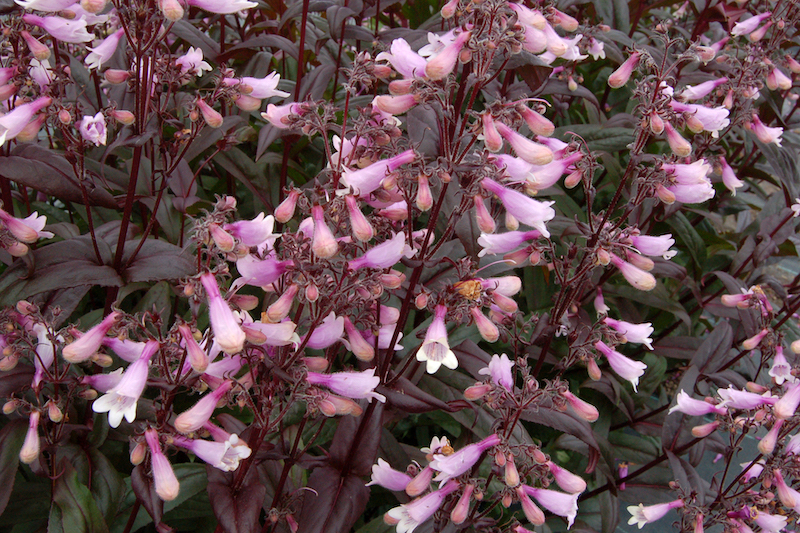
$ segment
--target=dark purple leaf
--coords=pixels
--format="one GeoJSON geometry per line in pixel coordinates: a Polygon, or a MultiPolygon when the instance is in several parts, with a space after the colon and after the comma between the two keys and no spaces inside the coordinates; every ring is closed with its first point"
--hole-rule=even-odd
{"type": "MultiPolygon", "coordinates": [[[[133,261],[123,270],[123,278],[129,283],[144,281],[172,280],[192,275],[196,270],[195,260],[190,251],[179,247],[162,240],[147,239],[133,261]]],[[[124,261],[131,255],[140,241],[134,240],[126,242],[125,248],[124,261]]]]}
{"type": "Polygon", "coordinates": [[[318,100],[322,98],[329,84],[332,80],[336,71],[336,65],[329,63],[320,65],[303,77],[300,88],[299,95],[299,100],[303,101],[309,99],[314,100],[318,100]]]}
{"type": "Polygon", "coordinates": [[[699,505],[704,505],[706,491],[709,485],[707,480],[704,479],[689,462],[682,458],[677,456],[669,450],[665,450],[676,479],[684,491],[696,491],[699,505]]]}
{"type": "Polygon", "coordinates": [[[404,413],[423,413],[437,410],[441,410],[449,412],[456,410],[437,398],[423,391],[406,378],[401,377],[393,383],[391,387],[379,386],[376,391],[386,396],[388,405],[393,407],[404,413]]]}
{"type": "Polygon", "coordinates": [[[536,410],[530,409],[524,410],[521,419],[549,427],[576,437],[587,444],[596,451],[600,451],[600,447],[588,422],[573,415],[569,412],[561,412],[551,408],[545,407],[540,407],[536,410]]]}
{"type": "Polygon", "coordinates": [[[727,321],[721,321],[707,337],[700,346],[692,359],[691,364],[699,369],[703,373],[708,374],[714,372],[727,362],[733,341],[733,331],[727,321]]]}
{"type": "Polygon", "coordinates": [[[352,527],[361,517],[369,498],[370,491],[361,477],[353,475],[342,476],[341,472],[335,468],[328,466],[316,469],[311,475],[308,484],[308,491],[304,498],[302,510],[298,519],[299,527],[298,533],[329,533],[350,531],[352,527]]]}
{"type": "Polygon", "coordinates": [[[9,421],[0,431],[0,515],[2,515],[9,501],[12,492],[19,463],[19,453],[26,435],[27,429],[26,421],[22,419],[9,421]]]}
{"type": "MultiPolygon", "coordinates": [[[[227,48],[225,54],[221,54],[218,59],[220,61],[226,61],[230,57],[234,56],[237,51],[244,50],[250,50],[258,48],[276,48],[283,51],[296,60],[299,58],[299,46],[287,38],[276,34],[265,34],[242,42],[227,48]]],[[[295,4],[299,6],[302,4],[295,4]]]]}
{"type": "Polygon", "coordinates": [[[368,407],[360,417],[346,416],[340,418],[329,452],[330,464],[335,468],[346,471],[346,473],[362,476],[368,475],[375,461],[381,437],[383,404],[377,403],[371,411],[368,407]]]}
{"type": "Polygon", "coordinates": [[[436,111],[427,104],[415,106],[406,114],[407,128],[408,134],[413,146],[417,152],[423,155],[430,155],[434,156],[439,153],[439,131],[436,120],[436,111]]]}
{"type": "Polygon", "coordinates": [[[141,464],[134,467],[131,474],[131,478],[132,488],[137,498],[151,517],[155,523],[160,523],[163,515],[163,502],[160,497],[156,494],[152,479],[146,474],[144,466],[141,464]]]}
{"type": "Polygon", "coordinates": [[[170,32],[184,40],[193,46],[202,49],[204,58],[213,61],[217,62],[217,56],[220,52],[220,44],[192,24],[187,20],[178,20],[173,25],[170,32]]]}
{"type": "MultiPolygon", "coordinates": [[[[257,476],[247,476],[252,483],[246,484],[236,491],[230,487],[234,477],[211,466],[207,466],[208,481],[207,490],[214,513],[225,533],[255,533],[260,531],[259,516],[266,492],[266,487],[258,482],[257,476]]],[[[254,472],[253,468],[248,472],[254,472]]]]}
{"type": "Polygon", "coordinates": [[[12,393],[17,392],[30,385],[34,374],[34,367],[20,363],[11,370],[0,373],[0,398],[8,398],[12,393]]]}

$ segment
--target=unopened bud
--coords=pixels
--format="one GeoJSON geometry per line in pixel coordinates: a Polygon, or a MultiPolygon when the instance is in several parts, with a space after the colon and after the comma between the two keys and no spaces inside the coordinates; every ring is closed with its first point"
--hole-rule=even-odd
{"type": "Polygon", "coordinates": [[[329,363],[326,358],[322,357],[304,357],[303,360],[306,366],[309,371],[317,372],[321,372],[325,371],[329,367],[329,363]]]}
{"type": "Polygon", "coordinates": [[[64,125],[68,125],[73,121],[72,116],[69,110],[63,108],[59,111],[58,116],[58,118],[60,122],[64,125]]]}
{"type": "Polygon", "coordinates": [[[114,362],[113,358],[107,354],[101,353],[96,353],[91,356],[91,359],[94,363],[103,368],[107,368],[111,366],[114,362]]]}
{"type": "Polygon", "coordinates": [[[701,438],[706,437],[712,433],[717,429],[720,424],[719,420],[713,422],[693,427],[691,431],[692,435],[697,438],[701,438]]]}
{"type": "Polygon", "coordinates": [[[587,362],[587,369],[589,377],[594,381],[599,381],[602,377],[602,373],[595,359],[591,357],[587,362]]]}
{"type": "Polygon", "coordinates": [[[93,14],[101,13],[106,7],[107,0],[80,0],[80,6],[87,12],[93,14]]]}
{"type": "Polygon", "coordinates": [[[98,397],[98,393],[96,390],[92,389],[85,389],[87,390],[80,391],[78,394],[79,397],[85,400],[90,401],[95,399],[98,397]]]}
{"type": "Polygon", "coordinates": [[[11,354],[0,359],[0,371],[9,371],[15,368],[19,361],[19,356],[16,352],[12,352],[11,354]]]}
{"type": "Polygon", "coordinates": [[[114,110],[109,113],[110,117],[114,119],[118,122],[124,125],[132,125],[135,121],[135,117],[133,113],[129,111],[125,110],[114,110]]]}
{"type": "Polygon", "coordinates": [[[30,248],[26,244],[19,242],[15,242],[5,248],[7,252],[14,257],[22,257],[28,254],[30,248]]]}
{"type": "Polygon", "coordinates": [[[471,401],[475,401],[481,398],[491,391],[491,385],[487,384],[482,384],[469,387],[465,390],[464,395],[465,399],[471,401]]]}
{"type": "Polygon", "coordinates": [[[316,285],[310,282],[305,288],[304,292],[306,300],[313,303],[319,298],[319,291],[316,285]]]}
{"type": "Polygon", "coordinates": [[[571,189],[575,187],[582,182],[583,173],[579,170],[575,170],[568,175],[564,180],[564,184],[566,188],[571,189]]]}
{"type": "Polygon", "coordinates": [[[661,134],[664,130],[664,121],[656,111],[652,111],[649,116],[649,123],[651,131],[655,134],[661,134]]]}
{"type": "Polygon", "coordinates": [[[423,292],[418,294],[415,298],[415,305],[417,309],[424,309],[427,305],[428,301],[428,297],[427,293],[423,292]]]}
{"type": "Polygon", "coordinates": [[[114,69],[109,69],[104,72],[104,77],[109,83],[114,84],[120,84],[124,83],[128,80],[131,75],[129,71],[114,69]]]}
{"type": "Polygon", "coordinates": [[[132,465],[138,465],[142,463],[146,455],[147,447],[144,442],[138,442],[133,448],[130,453],[130,460],[132,465]]]}
{"type": "Polygon", "coordinates": [[[63,419],[63,413],[55,401],[49,400],[47,403],[47,408],[48,416],[51,421],[55,423],[60,423],[63,419]]]}
{"type": "Polygon", "coordinates": [[[3,412],[5,415],[9,415],[15,412],[20,405],[18,400],[13,399],[6,402],[3,406],[3,412]]]}

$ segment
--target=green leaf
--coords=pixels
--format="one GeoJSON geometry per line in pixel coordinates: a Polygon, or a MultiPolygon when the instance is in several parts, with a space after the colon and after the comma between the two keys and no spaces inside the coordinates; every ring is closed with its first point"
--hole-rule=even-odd
{"type": "MultiPolygon", "coordinates": [[[[60,523],[64,532],[75,533],[108,533],[108,527],[89,489],[78,481],[77,473],[68,461],[62,461],[59,466],[62,471],[61,475],[56,479],[53,500],[60,510],[61,514],[60,520],[56,519],[56,524],[60,523]]],[[[55,518],[51,515],[51,521],[55,518]]]]}
{"type": "Polygon", "coordinates": [[[2,515],[8,503],[12,492],[19,463],[19,452],[24,441],[27,430],[27,426],[23,419],[10,421],[0,432],[0,515],[2,515]]]}
{"type": "Polygon", "coordinates": [[[684,213],[677,211],[670,216],[666,221],[669,226],[674,230],[678,239],[678,244],[686,248],[697,266],[699,267],[704,264],[706,257],[706,245],[703,239],[687,218],[684,213]]]}

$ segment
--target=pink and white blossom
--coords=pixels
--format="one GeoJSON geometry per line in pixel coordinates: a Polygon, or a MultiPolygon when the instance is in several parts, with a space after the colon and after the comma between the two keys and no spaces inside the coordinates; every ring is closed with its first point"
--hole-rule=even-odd
{"type": "Polygon", "coordinates": [[[89,330],[79,338],[65,347],[62,351],[62,355],[67,362],[74,363],[79,363],[87,360],[95,354],[99,350],[103,343],[104,338],[109,331],[119,320],[123,314],[117,311],[113,311],[101,321],[101,322],[89,330]]]}
{"type": "Polygon", "coordinates": [[[474,466],[486,450],[500,443],[500,439],[495,433],[479,442],[468,445],[456,452],[449,455],[434,455],[434,459],[430,464],[431,468],[439,473],[434,479],[434,481],[441,481],[440,486],[446,482],[465,473],[474,466]]]}
{"type": "Polygon", "coordinates": [[[185,0],[188,5],[194,6],[211,13],[224,14],[230,14],[237,13],[241,11],[256,7],[259,3],[246,0],[227,0],[223,1],[217,0],[185,0]]]}
{"type": "Polygon", "coordinates": [[[235,471],[238,467],[241,460],[245,459],[251,455],[252,451],[245,443],[240,441],[236,435],[230,435],[231,439],[224,441],[211,441],[199,439],[191,439],[177,435],[172,438],[175,444],[189,451],[208,464],[222,471],[229,472],[235,471]]]}
{"type": "Polygon", "coordinates": [[[94,117],[84,116],[79,126],[79,131],[84,140],[95,145],[95,146],[106,145],[107,139],[107,131],[105,117],[102,112],[98,112],[94,117]]]}
{"type": "Polygon", "coordinates": [[[362,268],[368,268],[383,269],[390,268],[397,264],[402,257],[412,258],[416,252],[406,242],[406,237],[404,233],[400,232],[395,234],[392,238],[367,250],[363,255],[348,261],[348,268],[355,270],[362,268]]]}
{"type": "Polygon", "coordinates": [[[233,312],[221,294],[216,278],[212,273],[206,272],[199,277],[208,301],[209,319],[216,341],[224,352],[228,354],[238,353],[244,348],[245,334],[233,312]]]}
{"type": "Polygon", "coordinates": [[[642,504],[627,507],[628,512],[632,515],[628,522],[629,525],[637,524],[639,529],[643,529],[644,525],[658,520],[664,517],[670,510],[684,506],[683,500],[677,500],[667,503],[652,505],[646,507],[642,504]]]}
{"type": "Polygon", "coordinates": [[[609,347],[601,341],[597,341],[595,344],[596,349],[606,357],[614,372],[624,379],[629,381],[633,384],[634,391],[638,392],[638,387],[639,379],[644,373],[648,366],[641,362],[630,359],[609,347]]]}
{"type": "Polygon", "coordinates": [[[152,428],[145,430],[145,439],[150,450],[151,464],[155,490],[158,496],[165,501],[170,501],[175,499],[179,495],[180,486],[176,476],[167,458],[162,452],[157,431],[152,428]]]}
{"type": "Polygon", "coordinates": [[[372,465],[372,470],[371,481],[365,486],[378,485],[392,491],[403,491],[413,478],[402,472],[392,469],[388,462],[379,457],[376,465],[372,465]]]}
{"type": "Polygon", "coordinates": [[[91,52],[87,56],[84,61],[90,70],[99,69],[103,64],[108,62],[113,56],[118,46],[121,39],[124,35],[124,29],[119,29],[107,37],[97,46],[93,48],[87,47],[91,52]]]}
{"type": "Polygon", "coordinates": [[[276,72],[272,72],[263,78],[246,77],[238,78],[223,78],[223,85],[228,86],[237,86],[242,93],[257,99],[266,99],[274,96],[285,97],[291,96],[286,92],[277,90],[277,86],[280,81],[280,75],[276,72]]]}
{"type": "Polygon", "coordinates": [[[478,373],[481,375],[489,375],[494,383],[504,388],[509,391],[513,391],[514,387],[514,381],[512,373],[512,369],[514,362],[510,360],[506,354],[499,355],[494,354],[491,359],[488,366],[479,370],[478,373]]]}
{"type": "Polygon", "coordinates": [[[635,324],[624,321],[616,320],[609,317],[605,317],[603,322],[612,328],[625,338],[626,342],[645,344],[650,350],[654,350],[652,344],[653,340],[650,336],[654,330],[651,323],[647,323],[635,324]]]}
{"type": "Polygon", "coordinates": [[[388,52],[381,52],[375,57],[376,61],[388,61],[395,70],[403,77],[409,79],[426,77],[425,68],[427,64],[427,60],[412,50],[408,42],[401,38],[393,40],[388,52]]]}
{"type": "Polygon", "coordinates": [[[196,431],[202,427],[210,419],[218,404],[232,388],[233,382],[229,380],[224,380],[222,384],[213,391],[205,395],[190,408],[177,416],[173,425],[180,432],[186,434],[196,431]]]}
{"type": "Polygon", "coordinates": [[[722,405],[717,405],[704,401],[694,399],[682,389],[676,397],[676,405],[669,409],[669,415],[677,411],[692,416],[704,416],[708,414],[716,414],[723,415],[727,413],[727,409],[722,405]]]}
{"type": "Polygon", "coordinates": [[[427,521],[441,506],[446,496],[458,489],[459,485],[457,482],[450,482],[443,487],[411,502],[392,509],[387,512],[388,516],[397,522],[396,527],[397,533],[412,533],[421,524],[427,521]]]}
{"type": "Polygon", "coordinates": [[[434,373],[443,365],[448,368],[453,369],[457,368],[458,364],[458,360],[449,346],[446,326],[444,320],[448,309],[443,305],[437,305],[435,311],[433,320],[428,329],[424,340],[416,354],[416,359],[421,362],[426,362],[426,371],[430,374],[434,373]]]}
{"type": "Polygon", "coordinates": [[[182,75],[191,75],[201,77],[205,71],[211,71],[213,69],[209,63],[203,60],[203,54],[202,49],[198,48],[190,47],[187,52],[176,59],[175,63],[180,69],[182,75]]]}
{"type": "Polygon", "coordinates": [[[547,489],[531,487],[523,484],[523,489],[527,495],[534,497],[542,507],[555,514],[566,518],[568,523],[568,530],[572,526],[576,516],[578,508],[577,501],[579,496],[577,493],[569,494],[547,489]]]}
{"type": "Polygon", "coordinates": [[[498,196],[500,200],[503,204],[507,212],[520,222],[528,225],[539,231],[543,237],[549,238],[550,234],[544,223],[552,220],[555,216],[555,210],[551,207],[555,202],[544,202],[530,198],[519,192],[505,187],[490,179],[484,178],[481,182],[481,186],[488,191],[498,196]]]}
{"type": "Polygon", "coordinates": [[[387,397],[373,391],[380,383],[380,377],[375,375],[375,367],[361,372],[339,372],[328,374],[322,374],[314,372],[308,372],[306,379],[309,383],[316,385],[321,385],[342,396],[354,399],[367,399],[370,403],[373,398],[384,404],[387,397]]]}
{"type": "Polygon", "coordinates": [[[119,426],[123,417],[131,424],[135,420],[138,400],[145,388],[148,374],[150,359],[158,352],[159,344],[156,340],[150,340],[146,344],[139,359],[129,365],[116,385],[105,394],[93,402],[92,409],[98,413],[108,412],[110,426],[115,428],[119,426]]]}

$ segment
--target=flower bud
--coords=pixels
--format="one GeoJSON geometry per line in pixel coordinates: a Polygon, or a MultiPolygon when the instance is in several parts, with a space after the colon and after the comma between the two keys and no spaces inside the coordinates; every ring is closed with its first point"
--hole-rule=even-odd
{"type": "Polygon", "coordinates": [[[513,488],[520,484],[520,477],[514,461],[513,455],[509,452],[505,467],[505,482],[508,487],[513,488]]]}
{"type": "Polygon", "coordinates": [[[374,230],[372,226],[360,210],[356,198],[352,195],[346,195],[345,199],[350,219],[353,236],[360,242],[366,242],[372,239],[374,235],[374,230]]]}
{"type": "Polygon", "coordinates": [[[426,212],[432,208],[433,204],[433,198],[428,177],[421,173],[418,178],[418,186],[416,198],[416,206],[421,211],[426,212]]]}
{"type": "Polygon", "coordinates": [[[129,71],[114,69],[107,69],[104,73],[104,77],[109,83],[114,84],[118,84],[125,83],[131,75],[129,71]]]}
{"type": "Polygon", "coordinates": [[[491,384],[484,384],[476,385],[469,387],[464,391],[464,398],[470,401],[475,401],[481,398],[487,394],[491,391],[491,384]]]}
{"type": "Polygon", "coordinates": [[[493,343],[499,339],[499,330],[497,326],[481,312],[480,307],[474,307],[469,310],[482,338],[488,342],[493,343]]]}
{"type": "Polygon", "coordinates": [[[184,9],[179,0],[158,0],[158,7],[166,19],[173,22],[177,21],[183,18],[184,14],[184,9]]]}
{"type": "Polygon", "coordinates": [[[31,464],[38,458],[40,451],[40,440],[38,430],[40,415],[39,411],[34,410],[30,413],[28,430],[22,447],[20,450],[19,455],[20,461],[26,464],[31,464]]]}
{"type": "Polygon", "coordinates": [[[8,401],[3,405],[3,414],[8,415],[14,413],[19,406],[19,400],[12,399],[8,401]]]}
{"type": "Polygon", "coordinates": [[[314,283],[310,283],[306,285],[304,290],[304,294],[307,301],[312,303],[316,301],[319,297],[319,291],[317,287],[314,283]]]}
{"type": "Polygon", "coordinates": [[[692,150],[692,145],[676,131],[669,122],[665,122],[664,126],[666,133],[668,143],[673,153],[680,157],[685,157],[691,154],[692,150]]]}
{"type": "Polygon", "coordinates": [[[224,252],[232,252],[235,247],[235,241],[232,235],[231,235],[216,224],[209,224],[209,231],[214,242],[218,249],[224,252]]]}
{"type": "Polygon", "coordinates": [[[275,210],[274,213],[274,217],[277,222],[285,223],[292,219],[294,215],[298,199],[300,195],[300,192],[296,190],[291,190],[287,196],[275,210]]]}
{"type": "Polygon", "coordinates": [[[719,420],[713,422],[696,426],[692,428],[691,432],[693,436],[697,438],[701,438],[706,437],[715,431],[720,424],[719,420]]]}
{"type": "Polygon", "coordinates": [[[133,113],[129,111],[125,110],[116,110],[116,109],[110,112],[109,111],[109,116],[114,119],[121,124],[126,125],[132,125],[135,121],[135,117],[133,113]]]}
{"type": "Polygon", "coordinates": [[[215,110],[203,99],[198,99],[196,105],[202,115],[204,120],[209,127],[214,128],[218,128],[222,126],[224,119],[220,113],[215,110]]]}
{"type": "Polygon", "coordinates": [[[456,10],[458,6],[459,0],[450,0],[441,8],[441,15],[443,19],[447,19],[452,18],[455,14],[456,10]]]}
{"type": "Polygon", "coordinates": [[[344,328],[346,332],[351,351],[360,361],[370,361],[374,358],[375,354],[374,348],[370,345],[352,323],[346,315],[344,318],[344,328]]]}
{"type": "Polygon", "coordinates": [[[318,372],[324,372],[328,368],[329,364],[326,358],[322,357],[304,357],[303,360],[306,366],[309,371],[318,372]]]}
{"type": "Polygon", "coordinates": [[[312,251],[318,258],[327,259],[331,258],[339,252],[338,244],[330,229],[326,223],[323,208],[319,205],[312,206],[312,217],[314,221],[314,228],[311,247],[312,251]]]}
{"type": "Polygon", "coordinates": [[[130,453],[130,460],[131,464],[135,466],[141,464],[144,460],[146,456],[147,446],[142,442],[138,442],[133,448],[130,453]]]}
{"type": "Polygon", "coordinates": [[[288,316],[295,298],[299,291],[299,286],[295,284],[291,284],[278,299],[277,301],[270,305],[265,314],[267,320],[272,323],[278,323],[288,316]]]}
{"type": "Polygon", "coordinates": [[[665,125],[663,120],[660,116],[656,111],[652,111],[649,116],[649,123],[651,131],[655,134],[660,134],[664,131],[665,125]]]}
{"type": "Polygon", "coordinates": [[[6,372],[11,370],[15,368],[19,361],[19,354],[16,352],[12,352],[12,353],[0,359],[0,371],[6,372]]]}
{"type": "Polygon", "coordinates": [[[625,85],[628,81],[634,69],[638,63],[640,56],[640,52],[635,52],[615,71],[609,76],[608,85],[613,88],[619,88],[625,85]]]}
{"type": "Polygon", "coordinates": [[[80,6],[87,12],[93,14],[101,13],[106,7],[107,0],[80,0],[80,6]]]}
{"type": "Polygon", "coordinates": [[[564,180],[564,186],[569,189],[575,188],[579,184],[581,183],[583,177],[583,173],[579,170],[575,170],[568,175],[564,180]]]}
{"type": "Polygon", "coordinates": [[[389,90],[390,94],[398,96],[406,95],[410,93],[412,89],[413,79],[405,79],[401,80],[394,80],[389,83],[389,90]]]}
{"type": "Polygon", "coordinates": [[[484,146],[491,152],[499,152],[503,147],[503,140],[496,127],[491,113],[487,112],[481,114],[481,119],[482,123],[484,146]]]}
{"type": "Polygon", "coordinates": [[[29,49],[35,58],[40,61],[47,60],[51,54],[51,50],[28,32],[24,30],[19,33],[25,41],[29,49]]]}
{"type": "Polygon", "coordinates": [[[594,381],[599,381],[602,377],[602,373],[595,359],[593,357],[587,361],[587,369],[589,377],[594,381]]]}

